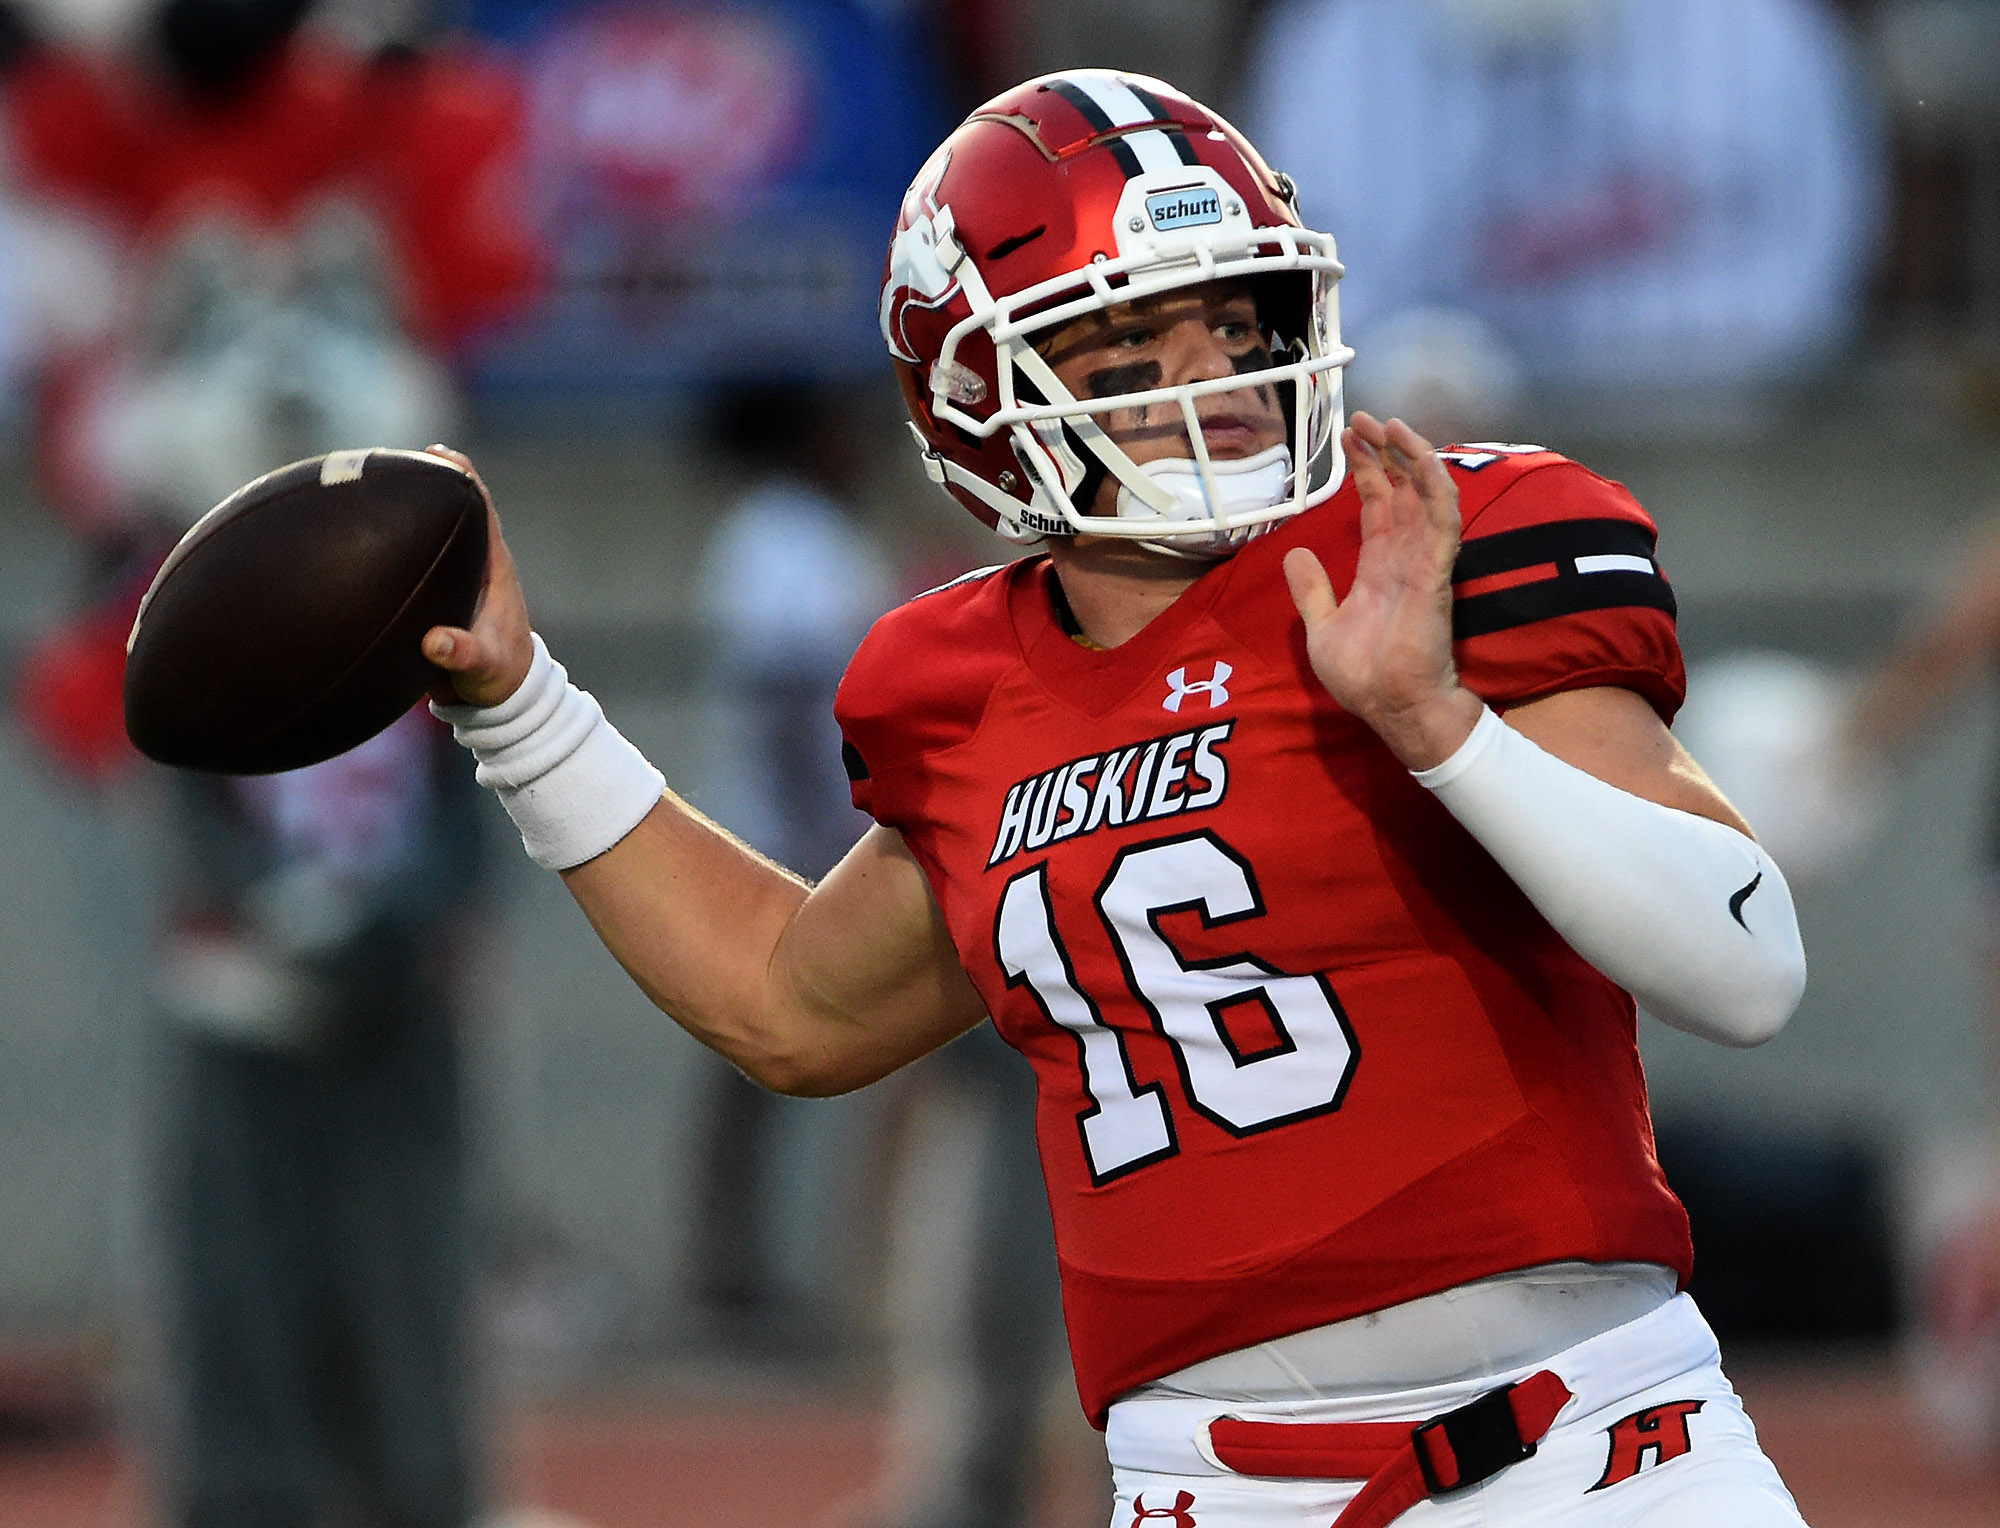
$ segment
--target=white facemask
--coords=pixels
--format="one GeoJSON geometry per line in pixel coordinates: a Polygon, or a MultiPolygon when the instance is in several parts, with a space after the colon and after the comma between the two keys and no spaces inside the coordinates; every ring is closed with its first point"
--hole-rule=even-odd
{"type": "MultiPolygon", "coordinates": [[[[1126,520],[1162,520],[1164,531],[1174,519],[1206,519],[1262,509],[1278,503],[1291,486],[1292,460],[1288,445],[1280,443],[1248,457],[1210,460],[1209,469],[1219,502],[1211,506],[1206,495],[1199,463],[1190,458],[1161,458],[1139,464],[1139,471],[1173,496],[1177,507],[1162,514],[1141,500],[1125,485],[1119,487],[1115,514],[1126,520]]],[[[1168,535],[1146,545],[1177,555],[1199,558],[1225,557],[1269,524],[1255,525],[1182,536],[1168,535]]]]}

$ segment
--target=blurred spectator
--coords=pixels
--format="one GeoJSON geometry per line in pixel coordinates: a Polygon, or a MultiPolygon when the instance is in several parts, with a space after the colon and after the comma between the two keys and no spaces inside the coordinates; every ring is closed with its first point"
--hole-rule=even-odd
{"type": "Polygon", "coordinates": [[[332,1520],[374,1528],[461,1528],[474,1511],[464,1155],[453,961],[470,911],[479,829],[476,787],[448,735],[419,709],[346,756],[273,778],[177,777],[183,859],[155,996],[169,1023],[163,1217],[168,1247],[170,1454],[164,1474],[173,1520],[193,1528],[297,1528],[332,1520]]]}
{"type": "MultiPolygon", "coordinates": [[[[698,579],[713,641],[704,805],[719,821],[767,854],[815,879],[831,868],[869,825],[850,803],[831,701],[859,638],[889,602],[890,576],[885,560],[859,518],[856,494],[864,467],[861,436],[834,391],[807,384],[770,384],[734,389],[719,401],[714,439],[760,478],[718,521],[698,579]]],[[[769,1349],[826,1343],[828,1315],[784,1278],[772,1181],[777,1160],[797,1143],[794,1127],[819,1105],[776,1097],[717,1061],[694,1246],[696,1287],[720,1336],[734,1345],[769,1349]]],[[[855,1189],[838,1181],[855,1163],[821,1163],[817,1177],[838,1193],[855,1189]]]]}
{"type": "Polygon", "coordinates": [[[5,94],[6,121],[21,182],[31,193],[92,205],[143,245],[154,245],[205,213],[281,234],[312,209],[337,195],[363,207],[381,228],[397,278],[397,318],[426,341],[448,345],[507,312],[527,290],[536,272],[536,251],[520,218],[518,92],[505,70],[465,50],[392,49],[368,57],[297,28],[305,0],[166,0],[153,14],[147,46],[128,54],[31,47],[13,69],[5,94]]]}
{"type": "MultiPolygon", "coordinates": [[[[2000,1462],[2000,1097],[1996,1097],[1991,1138],[1975,1151],[1949,1147],[1933,1154],[1906,1214],[1915,1281],[1912,1317],[1920,1395],[1934,1437],[1968,1454],[2000,1462]]],[[[2000,661],[2000,505],[1960,556],[1936,598],[1859,682],[1821,768],[1847,779],[1885,772],[1941,722],[2000,661]]],[[[2000,814],[1988,823],[1984,857],[1988,882],[1982,943],[1992,1024],[1986,1066],[1989,1089],[2000,1089],[2000,839],[2000,814]]]]}
{"type": "Polygon", "coordinates": [[[714,430],[715,442],[759,477],[717,522],[699,573],[706,615],[715,644],[713,682],[724,707],[708,781],[722,821],[762,849],[814,878],[825,873],[869,824],[850,804],[830,699],[856,643],[890,601],[891,577],[886,559],[861,519],[857,496],[866,467],[864,438],[834,391],[803,384],[771,384],[735,389],[721,402],[714,430]]]}
{"type": "Polygon", "coordinates": [[[1505,440],[1515,418],[1523,385],[1520,365],[1506,343],[1486,324],[1465,310],[1408,307],[1377,324],[1368,355],[1349,367],[1343,378],[1350,405],[1365,407],[1382,418],[1400,417],[1431,441],[1447,442],[1505,440]]]}
{"type": "Polygon", "coordinates": [[[765,0],[736,4],[473,0],[472,23],[517,58],[530,98],[530,186],[534,216],[554,255],[549,297],[481,352],[480,377],[492,388],[665,391],[722,380],[749,383],[776,375],[842,379],[878,373],[877,295],[887,228],[909,179],[934,141],[939,79],[914,17],[898,7],[851,0],[765,0]]]}
{"type": "Polygon", "coordinates": [[[14,411],[14,395],[26,366],[28,348],[26,298],[19,275],[26,267],[25,252],[13,209],[0,202],[0,274],[0,315],[0,422],[14,411]]]}
{"type": "MultiPolygon", "coordinates": [[[[48,356],[102,334],[112,322],[118,276],[114,243],[86,220],[23,196],[12,183],[6,129],[0,124],[0,427],[15,427],[48,356]]],[[[8,0],[0,0],[0,93],[16,64],[31,52],[35,39],[28,16],[8,0]]]]}
{"type": "Polygon", "coordinates": [[[1307,221],[1332,229],[1353,275],[1342,282],[1342,318],[1365,364],[1373,335],[1412,307],[1462,309],[1498,332],[1531,383],[1551,388],[1706,387],[1765,381],[1825,352],[1848,334],[1882,210],[1882,167],[1873,114],[1840,26],[1810,0],[1280,0],[1265,23],[1247,80],[1247,126],[1276,165],[1296,177],[1307,221]]]}
{"type": "Polygon", "coordinates": [[[887,1243],[886,1311],[891,1385],[888,1457],[880,1483],[839,1520],[852,1528],[1027,1528],[1048,1460],[1042,1437],[1043,1402],[1066,1363],[1051,1217],[1033,1139],[1035,1092],[1032,1070],[988,1024],[910,1067],[899,1103],[905,1117],[894,1160],[887,1243]]]}
{"type": "Polygon", "coordinates": [[[58,365],[46,391],[40,443],[43,469],[60,508],[92,534],[114,529],[105,520],[160,509],[161,477],[179,474],[196,513],[249,474],[227,438],[261,431],[227,396],[244,390],[272,392],[275,410],[319,409],[292,432],[307,437],[341,423],[383,440],[366,400],[381,389],[407,429],[437,430],[442,386],[410,341],[449,349],[520,301],[535,275],[536,253],[519,215],[517,93],[505,74],[470,54],[397,52],[368,58],[296,31],[300,0],[169,0],[154,13],[146,45],[127,54],[30,47],[10,75],[2,103],[23,193],[91,213],[128,241],[134,280],[125,332],[58,365]],[[178,396],[195,382],[217,406],[209,419],[191,420],[178,396]]]}
{"type": "MultiPolygon", "coordinates": [[[[1989,0],[1888,0],[1870,7],[1875,54],[1895,115],[1899,202],[1893,243],[1885,263],[1882,300],[1895,337],[1921,358],[1927,352],[1946,363],[1934,372],[1949,384],[1945,398],[1922,398],[1920,405],[1968,415],[1990,428],[2000,425],[2000,6],[1989,0]]],[[[1913,379],[1905,370],[1896,380],[1907,396],[1913,379]]]]}
{"type": "MultiPolygon", "coordinates": [[[[453,955],[471,911],[476,792],[449,737],[416,711],[359,749],[311,770],[265,778],[176,777],[173,824],[180,863],[153,994],[167,1022],[159,1168],[171,1421],[162,1475],[173,1518],[191,1528],[283,1528],[335,1520],[365,1528],[458,1528],[473,1511],[465,1189],[453,955]]],[[[362,54],[297,30],[305,0],[165,0],[124,53],[31,43],[7,78],[0,107],[24,192],[97,218],[126,243],[128,284],[122,324],[51,371],[37,441],[56,503],[91,548],[97,573],[81,613],[33,645],[17,696],[29,732],[70,771],[101,783],[132,762],[119,719],[123,630],[166,545],[230,489],[288,460],[358,443],[420,445],[449,431],[459,412],[444,357],[526,292],[536,260],[518,213],[518,102],[508,76],[464,52],[362,54]]]]}
{"type": "MultiPolygon", "coordinates": [[[[989,1030],[978,1031],[911,1069],[889,1112],[903,1122],[890,1158],[886,1286],[892,1401],[892,1456],[880,1491],[854,1507],[856,1528],[1017,1528],[1029,1519],[1040,1406],[1062,1352],[1050,1217],[1032,1145],[1033,1075],[989,1030]]],[[[718,524],[700,573],[714,650],[705,807],[759,849],[813,877],[826,873],[869,824],[850,804],[832,698],[856,642],[891,599],[891,570],[857,517],[866,426],[838,392],[805,384],[773,384],[732,390],[717,413],[715,439],[761,476],[718,524]]],[[[695,1247],[698,1289],[726,1338],[763,1351],[826,1343],[828,1312],[803,1308],[801,1291],[787,1288],[776,1251],[772,1164],[798,1143],[790,1124],[817,1105],[772,1096],[719,1065],[695,1247]]],[[[857,1196],[871,1169],[854,1159],[817,1163],[816,1176],[834,1196],[857,1196]]]]}

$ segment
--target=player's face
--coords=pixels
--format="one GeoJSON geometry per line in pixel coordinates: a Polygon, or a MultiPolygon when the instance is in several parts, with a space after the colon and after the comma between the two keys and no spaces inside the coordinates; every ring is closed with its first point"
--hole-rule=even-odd
{"type": "MultiPolygon", "coordinates": [[[[1268,342],[1258,324],[1254,298],[1244,282],[1216,282],[1117,306],[1063,326],[1038,347],[1064,385],[1078,398],[1102,398],[1266,369],[1273,363],[1268,342]]],[[[1209,456],[1223,460],[1247,457],[1284,442],[1287,434],[1277,390],[1266,384],[1211,394],[1196,399],[1196,412],[1209,456]]],[[[1107,411],[1096,417],[1107,434],[1135,462],[1194,456],[1180,405],[1163,402],[1107,411]]],[[[1088,513],[1112,514],[1119,484],[1107,479],[1088,513]]]]}

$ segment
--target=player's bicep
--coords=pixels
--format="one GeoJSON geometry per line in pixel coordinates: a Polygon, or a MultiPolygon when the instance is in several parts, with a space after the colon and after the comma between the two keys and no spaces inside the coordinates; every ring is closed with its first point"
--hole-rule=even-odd
{"type": "Polygon", "coordinates": [[[1662,721],[1650,701],[1628,688],[1602,686],[1560,692],[1505,710],[1504,721],[1553,756],[1635,796],[1710,819],[1754,837],[1751,828],[1662,721]]]}
{"type": "Polygon", "coordinates": [[[801,1062],[798,1091],[822,1095],[847,1091],[883,1077],[976,1025],[985,1017],[984,1005],[962,967],[925,873],[898,832],[877,825],[872,827],[805,900],[782,935],[773,958],[773,979],[823,1038],[801,1062]]]}

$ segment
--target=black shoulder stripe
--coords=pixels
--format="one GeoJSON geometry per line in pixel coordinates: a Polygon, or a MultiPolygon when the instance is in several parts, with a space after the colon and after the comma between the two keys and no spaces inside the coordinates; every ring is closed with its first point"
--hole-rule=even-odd
{"type": "MultiPolygon", "coordinates": [[[[1575,577],[1571,561],[1578,557],[1618,554],[1652,558],[1657,535],[1645,525],[1628,520],[1607,518],[1554,521],[1468,540],[1460,547],[1453,573],[1454,582],[1463,582],[1551,562],[1556,562],[1562,574],[1575,577]]],[[[1609,574],[1593,574],[1593,579],[1616,576],[1609,574]]]]}
{"type": "Polygon", "coordinates": [[[1464,640],[1547,620],[1594,610],[1636,607],[1662,610],[1672,618],[1678,611],[1670,584],[1657,573],[1610,571],[1579,575],[1559,576],[1456,601],[1453,613],[1453,638],[1464,640]]]}

